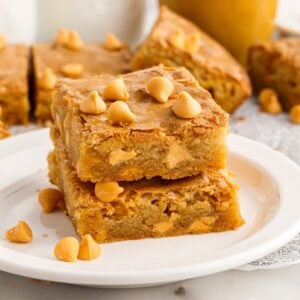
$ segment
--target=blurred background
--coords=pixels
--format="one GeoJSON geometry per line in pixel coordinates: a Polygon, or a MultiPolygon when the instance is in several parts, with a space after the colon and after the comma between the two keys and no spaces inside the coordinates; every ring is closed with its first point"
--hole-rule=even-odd
{"type": "MultiPolygon", "coordinates": [[[[0,32],[6,35],[10,42],[22,42],[31,43],[35,41],[50,41],[61,26],[78,30],[87,41],[103,39],[106,32],[112,31],[121,39],[128,42],[132,46],[136,46],[150,29],[156,17],[159,5],[157,0],[30,0],[0,0],[0,32]]],[[[184,1],[179,0],[160,0],[172,9],[192,20],[229,49],[236,58],[243,62],[246,49],[253,42],[262,39],[268,39],[272,36],[274,27],[282,34],[300,34],[300,1],[296,0],[191,0],[184,1]]]]}

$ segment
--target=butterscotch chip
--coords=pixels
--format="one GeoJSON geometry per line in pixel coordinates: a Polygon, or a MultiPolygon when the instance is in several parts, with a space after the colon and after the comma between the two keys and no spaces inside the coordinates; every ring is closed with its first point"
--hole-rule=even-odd
{"type": "Polygon", "coordinates": [[[194,34],[189,35],[185,40],[185,50],[190,53],[193,53],[197,51],[199,46],[199,35],[194,33],[194,34]]]}
{"type": "Polygon", "coordinates": [[[183,50],[185,46],[185,39],[184,32],[183,30],[179,28],[173,33],[169,36],[168,40],[170,44],[179,49],[183,50]]]}
{"type": "Polygon", "coordinates": [[[125,190],[120,186],[119,186],[118,182],[97,182],[95,185],[95,194],[98,199],[103,202],[111,202],[120,194],[125,190]]]}
{"type": "Polygon", "coordinates": [[[184,161],[190,160],[193,158],[187,149],[187,148],[182,145],[176,143],[172,145],[171,145],[169,149],[168,153],[166,157],[166,161],[167,167],[171,169],[175,168],[178,164],[184,161]]]}
{"type": "Polygon", "coordinates": [[[131,111],[129,107],[126,102],[121,101],[117,101],[113,103],[109,106],[108,113],[108,119],[112,124],[116,124],[125,125],[135,121],[136,117],[135,116],[131,111]]]}
{"type": "Polygon", "coordinates": [[[164,221],[166,222],[161,222],[154,225],[153,230],[157,233],[161,233],[161,234],[166,232],[170,230],[173,226],[173,222],[169,221],[164,221]]]}
{"type": "Polygon", "coordinates": [[[201,111],[201,105],[188,93],[184,91],[183,91],[178,94],[178,98],[172,103],[172,109],[174,113],[178,116],[182,118],[193,118],[199,115],[201,111]]]}
{"type": "Polygon", "coordinates": [[[76,51],[83,49],[84,45],[84,43],[81,38],[77,31],[70,31],[68,35],[68,39],[67,40],[64,44],[68,49],[76,51]]]}
{"type": "Polygon", "coordinates": [[[59,260],[67,262],[76,262],[78,256],[79,250],[79,243],[77,239],[73,237],[66,237],[62,239],[55,245],[54,252],[55,257],[59,260]]]}
{"type": "Polygon", "coordinates": [[[65,28],[63,27],[59,29],[56,36],[55,37],[53,43],[55,45],[64,45],[68,42],[69,36],[69,31],[65,28]]]}
{"type": "Polygon", "coordinates": [[[116,149],[118,150],[115,150],[110,153],[109,162],[112,166],[122,163],[122,162],[130,160],[136,156],[136,152],[134,150],[126,151],[125,151],[121,149],[116,149]]]}
{"type": "Polygon", "coordinates": [[[17,225],[7,230],[5,234],[6,237],[9,241],[17,243],[27,243],[31,242],[33,237],[31,228],[29,226],[26,222],[22,221],[19,221],[17,225]]]}
{"type": "Polygon", "coordinates": [[[51,188],[46,188],[48,189],[44,189],[39,192],[38,197],[39,202],[42,207],[42,208],[45,213],[49,213],[53,211],[61,201],[62,203],[64,199],[63,193],[60,190],[51,188]]]}
{"type": "Polygon", "coordinates": [[[0,35],[0,51],[6,47],[6,43],[7,43],[6,39],[4,35],[0,35]]]}
{"type": "Polygon", "coordinates": [[[100,256],[101,252],[101,250],[98,244],[93,238],[90,234],[85,234],[87,235],[84,235],[80,243],[78,258],[82,260],[92,260],[100,256]]]}
{"type": "Polygon", "coordinates": [[[290,117],[290,119],[293,123],[300,124],[300,105],[294,105],[290,111],[289,113],[290,117]]]}
{"type": "Polygon", "coordinates": [[[104,42],[104,47],[109,50],[117,50],[121,49],[124,45],[124,43],[119,40],[113,33],[107,33],[106,36],[106,38],[104,42]]]}
{"type": "Polygon", "coordinates": [[[69,64],[65,64],[61,69],[62,74],[68,77],[72,78],[76,78],[80,77],[83,72],[84,68],[82,64],[78,63],[67,63],[69,64]]]}
{"type": "Polygon", "coordinates": [[[279,101],[277,94],[273,89],[268,88],[261,90],[261,92],[259,94],[259,101],[261,109],[266,112],[273,114],[277,114],[281,112],[282,112],[282,107],[279,101]]]}
{"type": "Polygon", "coordinates": [[[54,87],[56,83],[57,78],[53,72],[51,68],[46,68],[43,73],[41,77],[38,82],[38,84],[41,89],[50,90],[54,89],[54,87]]]}
{"type": "Polygon", "coordinates": [[[154,97],[158,102],[163,102],[161,103],[167,102],[169,97],[172,93],[174,88],[173,83],[168,79],[162,76],[158,76],[151,78],[147,83],[147,89],[150,95],[154,97]]]}
{"type": "Polygon", "coordinates": [[[100,96],[96,90],[95,90],[91,92],[90,93],[86,99],[81,102],[80,106],[80,110],[85,113],[92,114],[100,114],[106,111],[106,104],[100,96]]]}
{"type": "Polygon", "coordinates": [[[129,94],[127,91],[125,83],[123,79],[124,78],[117,78],[112,81],[104,88],[103,92],[103,96],[105,100],[120,100],[127,101],[129,98],[129,94]]]}

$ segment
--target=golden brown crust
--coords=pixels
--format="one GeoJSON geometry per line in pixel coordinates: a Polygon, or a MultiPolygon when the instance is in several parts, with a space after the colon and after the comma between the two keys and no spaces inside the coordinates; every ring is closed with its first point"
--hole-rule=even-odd
{"type": "MultiPolygon", "coordinates": [[[[105,181],[136,180],[145,177],[149,178],[159,176],[169,179],[174,179],[197,174],[202,170],[208,168],[225,168],[226,150],[225,139],[227,134],[228,116],[213,100],[208,92],[201,88],[191,74],[185,68],[168,68],[161,66],[152,68],[127,74],[123,76],[130,97],[127,104],[136,117],[136,121],[127,126],[116,126],[109,123],[107,113],[95,116],[83,113],[79,110],[80,104],[92,90],[96,90],[101,96],[105,86],[115,77],[111,75],[107,75],[74,81],[65,79],[60,80],[53,95],[53,116],[56,128],[60,131],[63,137],[73,164],[77,171],[80,178],[85,181],[105,181]],[[189,92],[201,105],[202,111],[196,118],[184,119],[177,117],[172,111],[171,106],[176,94],[183,90],[189,92]],[[174,91],[167,103],[160,103],[147,93],[146,84],[153,76],[163,76],[169,79],[174,85],[174,91]],[[180,152],[188,151],[193,158],[190,160],[184,160],[173,168],[168,168],[166,160],[171,147],[173,144],[182,146],[180,152]],[[119,165],[113,166],[108,162],[111,152],[120,149],[128,151],[134,150],[137,154],[134,158],[119,165]]],[[[110,101],[105,104],[110,105],[110,101]]]]}
{"type": "Polygon", "coordinates": [[[83,71],[80,78],[83,78],[104,73],[115,74],[126,73],[129,69],[129,64],[131,57],[130,49],[125,45],[117,50],[107,50],[100,41],[99,43],[91,43],[85,44],[83,49],[79,51],[73,51],[59,44],[54,45],[49,43],[35,44],[33,47],[33,58],[36,95],[36,101],[37,105],[35,114],[38,119],[43,122],[51,119],[50,104],[51,106],[51,91],[39,88],[43,73],[49,67],[58,78],[64,77],[62,70],[63,66],[70,63],[80,63],[83,67],[83,71]]]}
{"type": "Polygon", "coordinates": [[[58,185],[65,195],[65,202],[67,211],[76,228],[79,235],[91,234],[97,242],[108,242],[120,240],[136,239],[148,237],[154,237],[171,236],[192,233],[201,233],[236,229],[244,223],[239,211],[237,200],[237,187],[234,177],[225,171],[213,171],[193,177],[172,181],[167,181],[159,179],[143,180],[136,182],[119,182],[125,190],[112,202],[108,203],[102,202],[94,196],[94,184],[81,182],[78,178],[76,172],[71,165],[61,140],[58,140],[55,151],[51,152],[48,157],[49,165],[49,174],[51,182],[58,185]]]}
{"type": "Polygon", "coordinates": [[[27,123],[28,121],[29,104],[28,95],[28,81],[29,49],[26,45],[17,44],[15,45],[7,45],[4,49],[0,50],[0,105],[2,106],[3,114],[3,120],[9,124],[20,123],[27,123]]]}
{"type": "Polygon", "coordinates": [[[249,48],[248,57],[248,62],[249,72],[256,90],[259,91],[264,88],[271,88],[276,91],[285,109],[290,110],[295,105],[300,103],[300,47],[300,38],[286,38],[284,39],[267,42],[261,42],[256,44],[249,48]]]}
{"type": "Polygon", "coordinates": [[[133,58],[132,69],[139,69],[152,66],[159,63],[171,66],[184,66],[190,70],[202,86],[212,92],[214,98],[226,111],[231,112],[241,104],[251,93],[251,85],[247,74],[241,65],[218,43],[203,32],[195,25],[182,17],[174,13],[162,5],[159,17],[150,34],[146,40],[141,46],[133,58]],[[177,48],[168,42],[168,38],[178,28],[182,29],[186,35],[190,35],[195,34],[199,36],[199,45],[198,49],[194,54],[177,48]]]}

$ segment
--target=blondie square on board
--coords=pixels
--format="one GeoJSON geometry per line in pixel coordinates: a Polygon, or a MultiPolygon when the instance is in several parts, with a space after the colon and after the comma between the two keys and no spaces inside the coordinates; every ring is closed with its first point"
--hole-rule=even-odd
{"type": "Polygon", "coordinates": [[[133,70],[150,67],[161,63],[167,66],[183,66],[190,70],[202,87],[210,91],[214,99],[222,108],[228,112],[232,112],[244,101],[248,98],[251,93],[251,85],[247,74],[243,67],[219,44],[202,31],[194,24],[173,12],[165,6],[162,5],[158,19],[149,35],[140,47],[134,57],[132,63],[133,70]]]}
{"type": "MultiPolygon", "coordinates": [[[[53,101],[52,110],[55,126],[63,138],[71,162],[81,180],[94,182],[103,181],[128,181],[159,176],[165,179],[175,179],[194,175],[211,168],[218,169],[224,168],[226,163],[226,141],[228,122],[228,115],[216,104],[207,91],[201,88],[190,72],[183,68],[168,68],[161,66],[151,68],[127,74],[122,76],[129,96],[126,103],[136,118],[134,122],[124,126],[111,124],[108,119],[108,113],[113,101],[106,101],[107,111],[98,115],[94,115],[82,112],[80,108],[81,103],[86,99],[91,91],[97,91],[102,98],[105,87],[118,77],[111,75],[102,75],[93,78],[77,80],[63,79],[59,81],[53,94],[53,101]],[[201,105],[202,111],[194,118],[181,118],[174,114],[171,108],[173,102],[181,91],[187,92],[201,105]],[[157,76],[167,79],[175,87],[167,102],[161,103],[155,100],[148,92],[146,88],[147,82],[157,76]]],[[[52,132],[54,140],[56,128],[52,132]]]]}
{"type": "Polygon", "coordinates": [[[260,42],[254,45],[249,48],[248,57],[249,72],[255,88],[259,91],[265,88],[271,88],[277,92],[284,108],[289,111],[294,105],[300,104],[300,38],[285,38],[280,40],[264,42],[260,42]]]}
{"type": "Polygon", "coordinates": [[[102,42],[84,43],[76,32],[61,31],[52,43],[43,43],[33,45],[33,60],[35,83],[35,100],[36,102],[35,115],[38,121],[43,122],[51,119],[51,93],[54,87],[57,78],[63,77],[78,78],[82,78],[104,73],[117,74],[124,73],[129,70],[129,64],[131,57],[130,51],[127,46],[116,39],[113,45],[109,44],[109,39],[102,42]]]}
{"type": "MultiPolygon", "coordinates": [[[[28,78],[29,56],[29,49],[27,46],[19,44],[7,44],[1,43],[0,48],[0,106],[2,107],[3,117],[3,121],[9,124],[26,124],[28,121],[29,106],[28,91],[28,78]]],[[[5,39],[1,35],[0,38],[5,39]]]]}

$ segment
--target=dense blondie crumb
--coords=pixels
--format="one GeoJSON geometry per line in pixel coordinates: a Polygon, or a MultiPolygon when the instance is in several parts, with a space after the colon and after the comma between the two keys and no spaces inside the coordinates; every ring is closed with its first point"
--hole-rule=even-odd
{"type": "Polygon", "coordinates": [[[56,131],[62,135],[73,166],[77,171],[79,178],[84,181],[128,181],[159,176],[166,179],[175,179],[193,175],[210,168],[220,169],[225,167],[227,150],[226,145],[226,139],[228,127],[228,116],[213,100],[208,92],[201,88],[190,72],[183,68],[169,68],[160,66],[123,75],[129,98],[125,103],[135,120],[124,126],[117,124],[112,124],[110,116],[111,108],[117,102],[106,100],[107,111],[98,115],[83,113],[80,109],[81,103],[86,100],[91,91],[97,91],[102,98],[106,86],[118,77],[110,75],[102,75],[88,79],[74,80],[61,79],[56,86],[56,90],[53,94],[53,116],[55,124],[52,133],[52,137],[55,141],[56,131]],[[185,119],[177,116],[172,109],[172,105],[182,91],[188,92],[201,107],[201,112],[193,118],[185,119]],[[147,82],[155,76],[161,76],[166,78],[173,84],[174,89],[167,102],[163,103],[158,102],[148,92],[146,88],[147,82]]]}
{"type": "Polygon", "coordinates": [[[133,182],[119,182],[124,190],[113,202],[102,202],[94,195],[94,184],[81,182],[78,178],[75,170],[70,163],[61,139],[57,144],[55,151],[51,152],[48,157],[50,181],[55,184],[64,192],[66,211],[76,228],[77,232],[81,237],[90,233],[97,242],[111,242],[120,240],[137,239],[151,237],[158,237],[215,232],[235,229],[241,226],[244,222],[240,214],[237,199],[237,187],[234,177],[223,170],[218,170],[192,177],[173,181],[168,181],[159,179],[145,180],[133,182]]]}
{"type": "Polygon", "coordinates": [[[104,43],[99,42],[82,44],[82,49],[75,51],[67,47],[63,44],[55,43],[45,43],[33,45],[33,59],[35,83],[35,100],[36,104],[35,115],[38,121],[44,122],[51,119],[51,113],[50,109],[51,103],[51,93],[54,86],[45,84],[45,72],[50,69],[51,73],[48,76],[50,84],[53,77],[58,78],[64,77],[77,78],[83,78],[103,73],[118,74],[127,72],[129,69],[129,64],[131,57],[130,49],[124,44],[116,50],[110,50],[105,47],[104,43]]]}
{"type": "Polygon", "coordinates": [[[289,111],[293,106],[300,103],[300,38],[284,38],[284,39],[266,42],[261,42],[250,47],[248,55],[248,62],[249,72],[254,86],[258,92],[265,88],[271,88],[276,91],[285,110],[289,111]]]}
{"type": "Polygon", "coordinates": [[[2,107],[3,115],[3,121],[8,124],[26,124],[28,121],[29,106],[28,91],[28,77],[29,55],[29,48],[24,45],[12,45],[8,44],[0,52],[0,106],[2,107]]]}
{"type": "Polygon", "coordinates": [[[150,34],[138,50],[133,59],[131,67],[135,70],[150,67],[161,63],[167,66],[183,66],[190,70],[202,87],[210,91],[216,102],[224,109],[228,112],[232,112],[244,101],[251,95],[251,85],[247,74],[241,65],[219,44],[208,36],[192,23],[171,11],[166,7],[162,5],[159,17],[150,34]],[[189,41],[194,41],[192,50],[189,41]],[[180,39],[184,39],[181,44],[180,39]]]}

